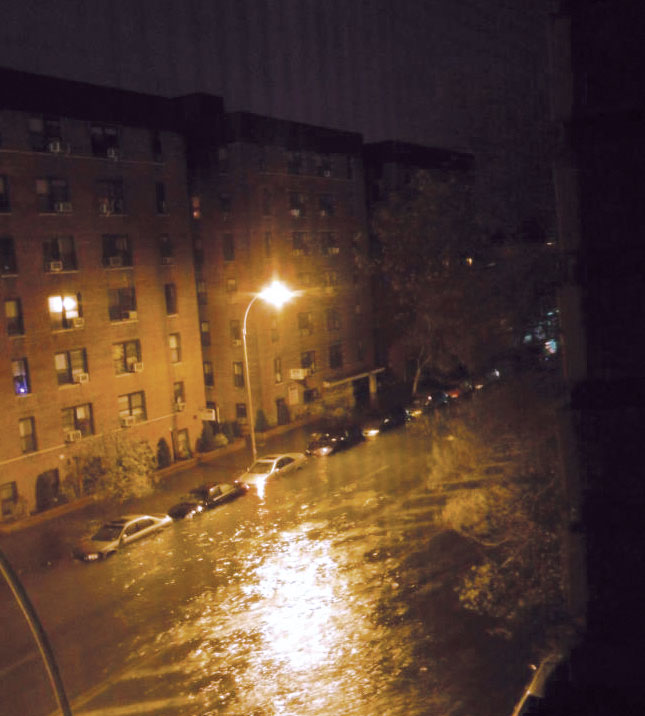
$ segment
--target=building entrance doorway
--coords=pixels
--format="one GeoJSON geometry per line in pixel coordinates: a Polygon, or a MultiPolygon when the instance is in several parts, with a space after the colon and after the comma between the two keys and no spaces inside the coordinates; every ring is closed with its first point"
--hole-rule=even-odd
{"type": "Polygon", "coordinates": [[[51,508],[58,504],[60,484],[59,473],[58,469],[53,469],[44,472],[38,475],[36,483],[36,511],[40,512],[51,508]]]}

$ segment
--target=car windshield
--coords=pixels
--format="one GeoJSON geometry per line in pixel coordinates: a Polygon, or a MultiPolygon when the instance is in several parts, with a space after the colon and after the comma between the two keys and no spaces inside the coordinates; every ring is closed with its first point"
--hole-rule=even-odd
{"type": "Polygon", "coordinates": [[[111,541],[117,539],[121,533],[124,525],[116,524],[105,524],[93,535],[92,539],[96,541],[111,541]]]}
{"type": "Polygon", "coordinates": [[[249,472],[257,474],[265,474],[270,472],[273,466],[273,462],[263,461],[257,461],[249,470],[249,472]]]}

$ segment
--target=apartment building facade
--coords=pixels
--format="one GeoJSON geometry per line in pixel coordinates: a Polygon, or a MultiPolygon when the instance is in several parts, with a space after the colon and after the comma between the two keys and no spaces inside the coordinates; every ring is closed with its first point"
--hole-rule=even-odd
{"type": "Polygon", "coordinates": [[[2,519],[50,507],[64,480],[77,480],[75,456],[100,450],[101,442],[112,436],[131,436],[147,440],[153,449],[163,436],[176,459],[188,455],[201,429],[205,402],[189,220],[184,139],[175,126],[173,105],[169,100],[3,70],[0,118],[0,290],[4,309],[0,343],[3,379],[0,383],[0,429],[4,437],[0,445],[2,519]]]}
{"type": "Polygon", "coordinates": [[[203,97],[190,106],[188,141],[190,188],[195,237],[196,279],[208,406],[216,409],[219,419],[248,424],[248,384],[250,379],[254,415],[271,427],[330,408],[347,407],[375,393],[376,385],[371,334],[370,286],[367,278],[355,270],[354,252],[367,250],[366,215],[361,135],[242,113],[226,113],[218,119],[210,115],[203,97]],[[244,316],[254,295],[276,278],[298,293],[280,312],[257,300],[247,314],[247,339],[250,376],[246,375],[243,353],[244,316]]]}

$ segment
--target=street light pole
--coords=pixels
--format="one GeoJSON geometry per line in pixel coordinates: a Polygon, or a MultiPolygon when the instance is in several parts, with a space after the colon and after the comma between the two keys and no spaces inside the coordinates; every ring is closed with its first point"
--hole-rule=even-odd
{"type": "Polygon", "coordinates": [[[250,378],[247,343],[247,320],[250,309],[253,304],[260,295],[256,294],[249,303],[246,309],[243,320],[242,335],[244,362],[244,368],[245,372],[244,379],[247,392],[248,412],[248,416],[251,440],[252,456],[252,463],[256,462],[257,454],[253,414],[252,391],[250,382],[250,378]]]}
{"type": "Polygon", "coordinates": [[[269,286],[253,296],[246,308],[243,321],[242,331],[242,335],[245,375],[243,376],[246,388],[248,407],[248,418],[251,438],[252,458],[254,463],[257,458],[257,454],[252,397],[251,381],[249,367],[247,340],[247,320],[251,306],[259,298],[272,305],[277,308],[279,308],[296,295],[279,281],[273,281],[269,286]]]}

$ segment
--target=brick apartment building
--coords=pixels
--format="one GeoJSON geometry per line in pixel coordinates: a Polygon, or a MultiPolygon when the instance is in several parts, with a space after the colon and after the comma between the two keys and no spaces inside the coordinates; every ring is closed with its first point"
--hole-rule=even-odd
{"type": "Polygon", "coordinates": [[[333,407],[349,406],[375,392],[369,280],[354,269],[354,252],[368,250],[361,135],[238,113],[226,115],[220,97],[193,95],[173,100],[0,69],[0,286],[4,310],[0,342],[5,378],[0,385],[2,443],[0,447],[2,520],[51,506],[64,480],[78,480],[75,457],[97,451],[106,437],[122,435],[144,439],[154,448],[163,436],[177,460],[190,454],[206,420],[235,421],[248,430],[248,378],[243,364],[242,323],[249,302],[273,277],[281,279],[299,295],[279,312],[257,300],[249,314],[247,335],[253,404],[273,426],[333,407]]]}
{"type": "Polygon", "coordinates": [[[218,119],[205,106],[211,98],[188,98],[190,104],[188,146],[196,251],[196,272],[201,334],[205,365],[207,404],[218,411],[219,419],[247,423],[247,378],[244,368],[242,337],[244,314],[253,295],[274,279],[280,279],[299,294],[279,312],[258,300],[248,314],[247,329],[250,378],[254,409],[262,410],[268,425],[281,424],[338,405],[347,406],[375,391],[369,281],[354,269],[354,252],[367,250],[366,214],[361,135],[243,113],[229,113],[218,119]]]}
{"type": "Polygon", "coordinates": [[[189,218],[184,140],[174,125],[172,103],[168,100],[2,70],[2,108],[0,112],[0,287],[3,305],[3,325],[0,334],[3,379],[0,384],[2,442],[0,448],[2,518],[47,507],[63,479],[74,476],[74,456],[98,448],[103,437],[123,432],[149,441],[153,449],[160,437],[166,438],[176,458],[186,454],[201,430],[200,409],[205,406],[189,218]]]}

